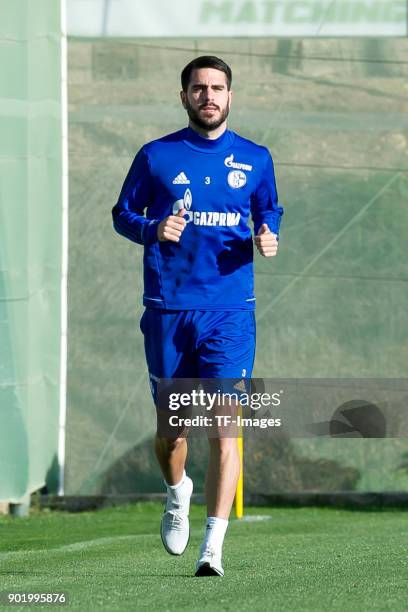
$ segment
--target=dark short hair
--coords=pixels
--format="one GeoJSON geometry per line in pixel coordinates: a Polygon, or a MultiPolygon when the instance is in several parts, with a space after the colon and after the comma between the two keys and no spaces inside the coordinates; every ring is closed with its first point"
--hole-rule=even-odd
{"type": "Polygon", "coordinates": [[[192,72],[197,69],[206,68],[213,68],[222,71],[226,75],[228,91],[230,90],[232,81],[232,72],[230,67],[221,59],[215,56],[201,56],[191,61],[183,70],[181,74],[181,83],[183,91],[187,91],[187,89],[191,79],[192,72]]]}

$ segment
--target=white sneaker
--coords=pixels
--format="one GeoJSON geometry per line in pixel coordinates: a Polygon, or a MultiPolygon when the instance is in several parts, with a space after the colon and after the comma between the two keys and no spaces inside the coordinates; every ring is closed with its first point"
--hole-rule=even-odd
{"type": "Polygon", "coordinates": [[[221,554],[216,552],[214,548],[208,545],[200,550],[200,557],[196,564],[196,569],[195,576],[199,577],[204,576],[224,576],[224,571],[221,564],[221,554]]]}
{"type": "Polygon", "coordinates": [[[183,484],[173,492],[173,498],[168,495],[167,499],[166,508],[161,521],[161,536],[163,544],[168,553],[175,555],[181,555],[185,550],[188,544],[190,535],[189,522],[188,518],[190,505],[190,500],[193,490],[193,482],[187,475],[183,484]]]}

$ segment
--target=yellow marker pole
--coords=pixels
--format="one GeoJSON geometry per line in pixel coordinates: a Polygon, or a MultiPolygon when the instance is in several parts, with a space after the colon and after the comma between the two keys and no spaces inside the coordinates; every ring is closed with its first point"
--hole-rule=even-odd
{"type": "MultiPolygon", "coordinates": [[[[243,429],[241,425],[238,425],[237,438],[239,456],[240,468],[240,473],[238,481],[237,486],[235,497],[235,510],[236,518],[238,519],[243,517],[244,511],[243,486],[243,429]]],[[[237,414],[242,418],[242,407],[243,406],[239,405],[237,414]]]]}

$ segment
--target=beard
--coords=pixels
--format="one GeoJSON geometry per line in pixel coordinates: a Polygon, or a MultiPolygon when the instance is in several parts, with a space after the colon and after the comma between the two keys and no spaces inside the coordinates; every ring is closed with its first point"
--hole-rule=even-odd
{"type": "Polygon", "coordinates": [[[220,114],[218,118],[214,117],[210,117],[206,118],[200,114],[200,108],[197,112],[191,105],[187,99],[185,105],[186,110],[189,117],[192,122],[199,127],[207,131],[211,131],[215,130],[226,120],[228,116],[230,111],[230,107],[229,102],[224,109],[220,109],[217,105],[217,109],[220,110],[220,114]]]}

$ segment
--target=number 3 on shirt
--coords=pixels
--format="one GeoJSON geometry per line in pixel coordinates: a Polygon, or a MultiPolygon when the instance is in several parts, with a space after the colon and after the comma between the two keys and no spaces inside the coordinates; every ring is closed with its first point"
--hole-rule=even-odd
{"type": "Polygon", "coordinates": [[[205,179],[205,184],[208,185],[211,183],[211,178],[208,176],[206,176],[205,179]]]}

